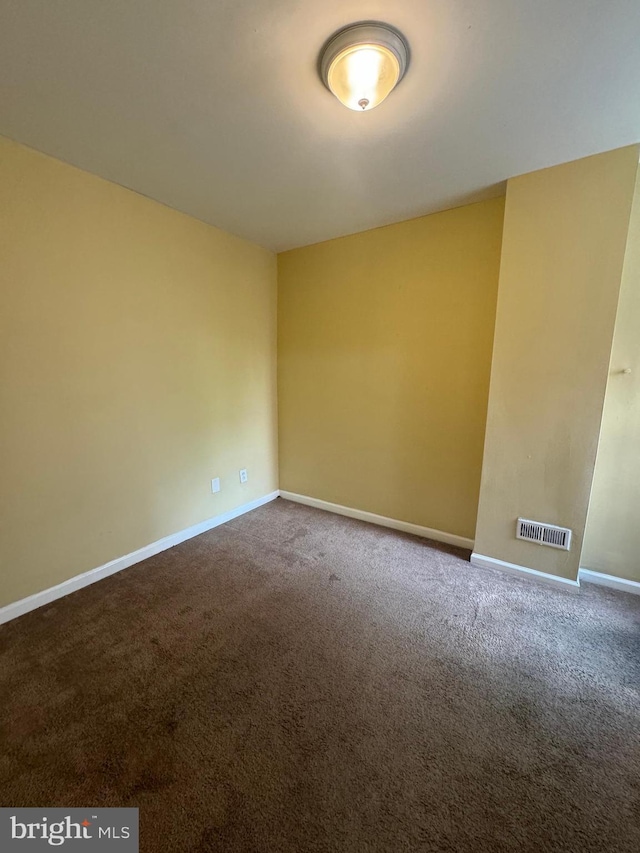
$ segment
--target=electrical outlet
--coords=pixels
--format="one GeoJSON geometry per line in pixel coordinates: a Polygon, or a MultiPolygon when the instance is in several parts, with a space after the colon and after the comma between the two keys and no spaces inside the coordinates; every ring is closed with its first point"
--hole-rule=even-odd
{"type": "Polygon", "coordinates": [[[220,492],[221,487],[220,484],[220,478],[218,477],[211,480],[211,489],[212,493],[215,493],[220,492]]]}
{"type": "Polygon", "coordinates": [[[240,483],[246,483],[248,479],[248,476],[247,469],[241,469],[239,472],[240,483]]]}

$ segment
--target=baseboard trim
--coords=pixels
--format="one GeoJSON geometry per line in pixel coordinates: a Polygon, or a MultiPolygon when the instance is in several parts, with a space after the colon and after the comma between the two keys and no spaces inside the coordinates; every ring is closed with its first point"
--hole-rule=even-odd
{"type": "Polygon", "coordinates": [[[65,596],[114,574],[205,532],[232,520],[279,497],[279,492],[275,491],[255,500],[156,541],[133,552],[113,560],[103,565],[73,577],[57,585],[0,608],[0,624],[8,622],[42,606],[65,596]]]}
{"type": "Polygon", "coordinates": [[[497,569],[504,572],[530,580],[536,580],[572,591],[579,591],[579,580],[573,580],[545,573],[522,566],[479,554],[473,552],[469,562],[476,567],[497,569]]]}
{"type": "Polygon", "coordinates": [[[474,545],[474,541],[457,535],[386,517],[369,512],[339,505],[315,498],[286,491],[280,489],[280,496],[284,499],[373,524],[451,545],[472,550],[474,545]]]}
{"type": "Polygon", "coordinates": [[[615,589],[629,593],[640,595],[640,582],[629,580],[583,568],[579,569],[579,578],[583,581],[615,589]]]}

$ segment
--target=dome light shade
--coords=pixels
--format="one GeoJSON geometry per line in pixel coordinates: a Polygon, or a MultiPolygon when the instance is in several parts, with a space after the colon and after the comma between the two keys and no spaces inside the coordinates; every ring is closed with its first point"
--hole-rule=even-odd
{"type": "Polygon", "coordinates": [[[332,36],[325,46],[320,59],[320,71],[324,83],[343,105],[360,112],[372,109],[383,101],[403,77],[408,63],[408,45],[400,33],[386,24],[364,23],[347,27],[332,36]]]}

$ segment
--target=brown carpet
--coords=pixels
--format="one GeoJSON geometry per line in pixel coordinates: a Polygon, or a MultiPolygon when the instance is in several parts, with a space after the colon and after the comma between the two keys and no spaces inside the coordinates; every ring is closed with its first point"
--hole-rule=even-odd
{"type": "Polygon", "coordinates": [[[14,806],[140,806],[142,852],[182,851],[457,851],[638,851],[640,847],[640,598],[586,585],[580,595],[470,567],[463,552],[280,500],[0,628],[0,804],[14,806]]]}

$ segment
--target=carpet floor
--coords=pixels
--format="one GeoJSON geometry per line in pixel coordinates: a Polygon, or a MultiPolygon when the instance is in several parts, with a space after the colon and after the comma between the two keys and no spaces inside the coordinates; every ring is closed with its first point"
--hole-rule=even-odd
{"type": "Polygon", "coordinates": [[[587,585],[577,594],[469,566],[466,552],[279,500],[0,628],[0,806],[139,806],[142,853],[367,851],[564,851],[640,851],[640,598],[587,585]]]}

